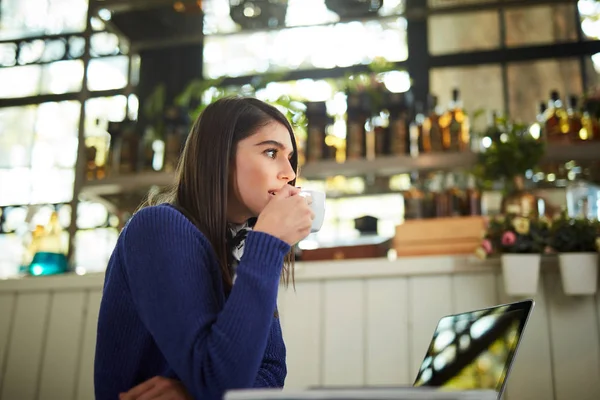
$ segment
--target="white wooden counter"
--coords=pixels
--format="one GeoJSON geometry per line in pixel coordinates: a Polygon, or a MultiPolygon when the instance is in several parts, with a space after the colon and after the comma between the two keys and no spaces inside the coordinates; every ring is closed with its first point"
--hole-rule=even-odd
{"type": "MultiPolygon", "coordinates": [[[[414,378],[438,318],[447,314],[512,301],[504,294],[497,264],[478,262],[466,257],[424,257],[416,258],[300,263],[296,271],[296,288],[281,289],[279,303],[285,339],[288,349],[288,372],[287,386],[296,388],[314,385],[377,385],[410,384],[414,378]]],[[[93,399],[93,361],[97,316],[104,274],[28,278],[0,281],[0,400],[57,399],[93,399]]],[[[535,299],[537,303],[509,380],[506,398],[510,400],[538,399],[542,400],[600,400],[600,297],[567,297],[563,295],[557,270],[551,265],[544,265],[542,280],[535,299]]]]}

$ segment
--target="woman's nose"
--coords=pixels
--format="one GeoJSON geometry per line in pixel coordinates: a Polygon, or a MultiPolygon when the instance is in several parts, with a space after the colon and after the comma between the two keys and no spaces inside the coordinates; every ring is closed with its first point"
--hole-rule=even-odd
{"type": "Polygon", "coordinates": [[[290,181],[294,180],[296,178],[296,174],[290,162],[286,161],[282,168],[280,172],[279,177],[281,180],[290,181]]]}

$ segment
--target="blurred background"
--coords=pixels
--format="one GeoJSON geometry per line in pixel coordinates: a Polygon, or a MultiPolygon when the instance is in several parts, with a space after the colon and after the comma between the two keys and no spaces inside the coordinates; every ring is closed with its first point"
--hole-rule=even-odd
{"type": "MultiPolygon", "coordinates": [[[[520,172],[527,188],[553,193],[553,207],[567,207],[566,188],[597,183],[600,148],[593,91],[598,79],[599,4],[595,1],[411,1],[237,0],[174,1],[2,0],[0,34],[0,277],[14,276],[33,256],[27,251],[37,226],[48,226],[53,211],[57,214],[62,250],[68,253],[71,267],[80,271],[103,271],[120,229],[150,189],[171,183],[178,155],[193,120],[205,105],[224,95],[239,93],[255,96],[278,105],[293,120],[302,153],[301,185],[328,191],[328,210],[324,228],[299,246],[306,249],[375,242],[393,237],[396,225],[416,215],[405,207],[412,199],[453,189],[483,198],[482,207],[426,212],[425,218],[500,212],[498,182],[486,186],[474,172],[479,154],[495,141],[501,124],[521,124],[549,145],[539,162],[520,172]]],[[[592,198],[584,212],[597,217],[599,209],[592,198]]],[[[329,257],[307,252],[306,257],[329,257]]]]}
{"type": "Polygon", "coordinates": [[[597,222],[600,216],[600,2],[587,0],[0,0],[0,399],[90,397],[95,324],[104,271],[121,229],[146,196],[173,183],[175,167],[193,121],[210,102],[234,94],[254,96],[277,106],[292,121],[300,150],[300,186],[327,192],[325,225],[296,246],[298,290],[285,293],[279,303],[290,352],[290,382],[293,387],[333,384],[404,384],[412,382],[438,318],[444,315],[531,295],[538,303],[530,340],[525,338],[523,361],[516,368],[511,399],[598,399],[600,389],[600,301],[597,295],[597,222]],[[533,286],[511,294],[500,265],[507,264],[503,256],[515,253],[538,256],[533,286]],[[564,285],[558,254],[593,253],[591,274],[582,278],[593,287],[574,290],[564,285]],[[493,232],[488,222],[510,215],[522,218],[493,232]],[[565,229],[549,231],[540,224],[561,215],[565,229]],[[50,360],[66,362],[64,369],[50,369],[50,360]],[[576,220],[587,221],[581,229],[571,228],[576,220]],[[586,338],[573,343],[574,333],[586,338]]]}

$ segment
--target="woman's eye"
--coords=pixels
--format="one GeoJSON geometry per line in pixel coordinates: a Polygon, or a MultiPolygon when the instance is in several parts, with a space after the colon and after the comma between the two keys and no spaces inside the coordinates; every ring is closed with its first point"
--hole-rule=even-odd
{"type": "Polygon", "coordinates": [[[269,158],[275,158],[277,153],[277,150],[273,149],[268,149],[270,150],[266,150],[265,153],[269,158]]]}

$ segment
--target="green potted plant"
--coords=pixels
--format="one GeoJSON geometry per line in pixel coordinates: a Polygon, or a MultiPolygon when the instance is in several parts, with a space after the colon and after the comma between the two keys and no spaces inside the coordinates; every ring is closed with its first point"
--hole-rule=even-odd
{"type": "Polygon", "coordinates": [[[508,295],[518,296],[535,294],[538,286],[541,260],[541,255],[547,251],[547,247],[549,232],[549,223],[545,218],[531,217],[524,217],[516,215],[499,215],[489,220],[481,245],[476,251],[476,255],[483,259],[496,256],[500,257],[505,290],[508,295]]]}
{"type": "Polygon", "coordinates": [[[598,276],[598,253],[600,241],[599,234],[599,223],[585,218],[569,218],[566,213],[562,213],[559,217],[554,220],[551,227],[549,244],[553,251],[557,253],[563,289],[566,295],[592,295],[596,293],[598,276]]]}
{"type": "Polygon", "coordinates": [[[532,135],[526,125],[512,122],[504,118],[496,117],[493,125],[485,134],[491,141],[489,147],[479,154],[474,173],[481,181],[484,187],[491,188],[495,182],[503,182],[504,191],[501,213],[527,216],[537,216],[537,198],[526,191],[524,184],[524,175],[529,170],[535,170],[543,157],[545,150],[544,142],[532,135]]]}

